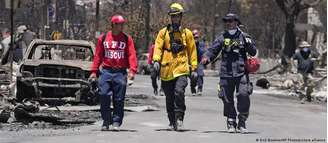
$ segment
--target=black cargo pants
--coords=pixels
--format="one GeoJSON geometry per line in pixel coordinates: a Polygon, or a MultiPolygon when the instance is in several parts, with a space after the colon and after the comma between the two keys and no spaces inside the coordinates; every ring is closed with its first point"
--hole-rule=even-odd
{"type": "Polygon", "coordinates": [[[184,114],[186,109],[185,102],[185,88],[187,87],[188,83],[188,81],[187,76],[181,76],[174,79],[175,80],[165,81],[162,80],[162,81],[161,85],[165,94],[166,98],[166,107],[168,116],[170,123],[171,124],[175,122],[177,120],[183,120],[184,118],[184,114]]]}

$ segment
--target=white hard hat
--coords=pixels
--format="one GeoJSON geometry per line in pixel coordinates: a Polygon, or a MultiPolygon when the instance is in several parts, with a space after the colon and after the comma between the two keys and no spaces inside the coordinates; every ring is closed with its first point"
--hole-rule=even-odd
{"type": "Polygon", "coordinates": [[[20,33],[24,33],[25,31],[26,29],[27,31],[27,27],[25,25],[21,25],[17,28],[17,32],[20,33]]]}
{"type": "Polygon", "coordinates": [[[311,45],[306,41],[302,41],[299,46],[301,48],[306,47],[310,47],[311,45]]]}

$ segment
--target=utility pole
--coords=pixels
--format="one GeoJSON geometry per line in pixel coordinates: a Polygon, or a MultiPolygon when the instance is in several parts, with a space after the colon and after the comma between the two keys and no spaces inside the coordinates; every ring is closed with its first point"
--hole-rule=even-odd
{"type": "Polygon", "coordinates": [[[220,14],[215,14],[214,19],[214,21],[212,29],[212,42],[215,40],[216,32],[217,29],[216,28],[218,23],[219,15],[220,14]]]}
{"type": "Polygon", "coordinates": [[[65,8],[66,6],[65,11],[65,23],[64,21],[65,25],[65,38],[69,38],[70,34],[69,29],[69,0],[66,0],[66,4],[65,8]]]}
{"type": "Polygon", "coordinates": [[[41,2],[41,12],[42,10],[41,17],[41,23],[40,30],[41,38],[44,39],[46,38],[45,34],[44,30],[45,31],[44,25],[45,27],[45,21],[44,23],[45,19],[44,21],[45,17],[44,19],[45,15],[44,17],[45,13],[45,12],[44,8],[45,10],[44,5],[45,5],[43,0],[41,2]]]}
{"type": "Polygon", "coordinates": [[[95,31],[96,33],[99,29],[99,21],[100,15],[99,17],[100,4],[100,0],[96,0],[96,16],[95,27],[95,31]]]}
{"type": "Polygon", "coordinates": [[[9,54],[10,68],[11,72],[10,70],[10,81],[12,84],[13,68],[13,60],[14,44],[14,23],[13,25],[14,21],[14,0],[11,0],[10,3],[10,20],[11,30],[10,47],[8,48],[10,48],[9,52],[10,50],[9,54]]]}
{"type": "Polygon", "coordinates": [[[150,35],[149,37],[150,33],[150,6],[151,8],[150,3],[151,0],[144,0],[145,4],[146,11],[145,22],[145,33],[146,39],[145,43],[146,42],[145,44],[147,48],[148,48],[150,41],[150,35]]]}
{"type": "Polygon", "coordinates": [[[228,12],[226,13],[231,13],[232,12],[232,8],[233,0],[229,0],[228,12]]]}

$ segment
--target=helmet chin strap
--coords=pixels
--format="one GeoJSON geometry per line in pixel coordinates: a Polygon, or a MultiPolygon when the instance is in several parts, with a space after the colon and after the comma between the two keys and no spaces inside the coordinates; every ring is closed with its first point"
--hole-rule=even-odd
{"type": "Polygon", "coordinates": [[[176,23],[172,23],[172,27],[173,31],[179,31],[180,30],[180,26],[181,24],[176,23]]]}

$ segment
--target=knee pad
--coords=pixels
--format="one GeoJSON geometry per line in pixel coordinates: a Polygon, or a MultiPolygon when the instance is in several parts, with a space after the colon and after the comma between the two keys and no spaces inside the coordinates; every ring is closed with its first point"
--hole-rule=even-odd
{"type": "Polygon", "coordinates": [[[182,78],[177,80],[179,81],[176,82],[175,90],[174,88],[175,95],[184,95],[185,90],[186,86],[187,88],[188,82],[186,77],[180,77],[182,78]]]}
{"type": "Polygon", "coordinates": [[[239,113],[238,118],[238,119],[242,121],[246,121],[249,115],[249,113],[247,112],[245,113],[239,113]]]}
{"type": "Polygon", "coordinates": [[[180,88],[176,88],[175,91],[175,95],[179,95],[179,96],[184,94],[184,89],[180,88]]]}

